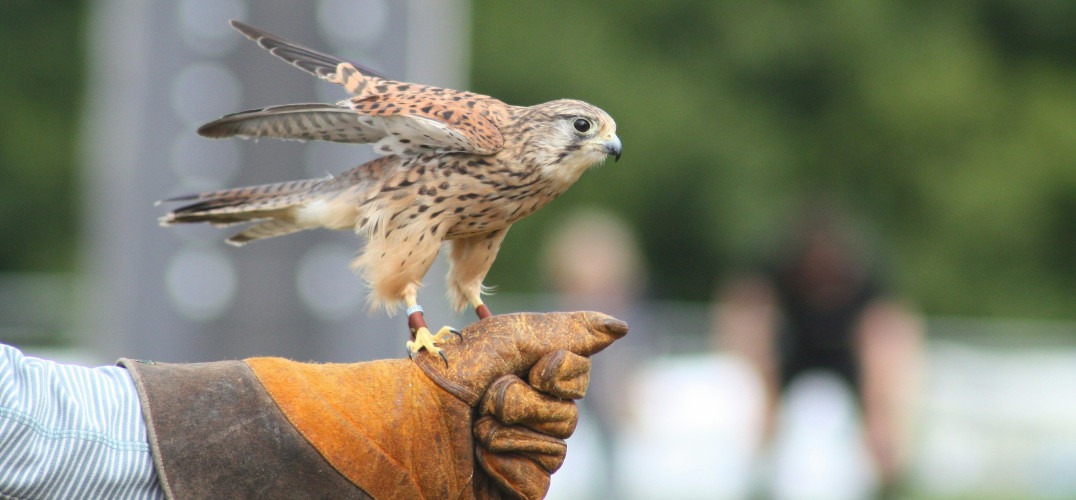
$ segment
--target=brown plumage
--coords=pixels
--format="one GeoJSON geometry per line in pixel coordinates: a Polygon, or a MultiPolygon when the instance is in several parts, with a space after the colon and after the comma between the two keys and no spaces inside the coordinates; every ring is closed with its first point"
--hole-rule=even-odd
{"type": "MultiPolygon", "coordinates": [[[[255,223],[227,240],[232,245],[317,227],[353,230],[365,237],[368,244],[352,264],[370,287],[371,304],[394,308],[402,302],[413,307],[419,286],[444,241],[451,241],[448,296],[458,311],[468,304],[480,308],[483,281],[511,224],[537,210],[570,187],[588,167],[602,162],[609,153],[619,158],[621,147],[612,118],[601,109],[577,100],[557,100],[529,107],[512,106],[485,95],[389,80],[355,64],[317,52],[234,20],[231,25],[279,58],[322,79],[344,86],[354,97],[335,104],[292,104],[234,113],[202,126],[198,132],[205,137],[274,138],[372,144],[381,157],[333,177],[233,189],[166,200],[191,202],[160,219],[163,225],[192,222],[228,225],[250,221],[255,223]]],[[[420,339],[420,347],[436,349],[428,339],[420,339]]],[[[428,330],[415,335],[429,337],[428,330]]]]}

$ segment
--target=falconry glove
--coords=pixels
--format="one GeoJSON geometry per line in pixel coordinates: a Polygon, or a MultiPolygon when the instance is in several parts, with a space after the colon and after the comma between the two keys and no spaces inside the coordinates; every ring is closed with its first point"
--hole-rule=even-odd
{"type": "Polygon", "coordinates": [[[166,364],[122,359],[138,386],[161,484],[170,498],[542,498],[548,489],[551,475],[563,462],[568,438],[577,424],[578,411],[573,400],[584,396],[589,380],[590,356],[626,334],[628,325],[598,312],[499,315],[473,324],[443,345],[453,362],[447,365],[439,356],[423,351],[413,358],[350,364],[299,363],[275,357],[197,364],[166,364]]]}

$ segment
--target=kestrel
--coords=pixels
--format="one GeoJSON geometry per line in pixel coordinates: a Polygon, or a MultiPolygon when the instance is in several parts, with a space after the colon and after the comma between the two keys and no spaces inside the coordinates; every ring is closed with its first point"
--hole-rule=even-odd
{"type": "Polygon", "coordinates": [[[161,218],[161,225],[204,222],[219,226],[250,222],[254,223],[226,240],[234,245],[313,228],[353,230],[367,241],[352,266],[369,287],[371,310],[382,304],[391,312],[404,303],[414,341],[406,343],[412,354],[423,348],[442,355],[436,344],[455,330],[445,326],[435,336],[428,331],[416,293],[445,240],[450,242],[447,294],[457,313],[470,303],[481,320],[491,314],[482,301],[483,281],[511,224],[538,210],[571,186],[586,169],[622,152],[614,121],[606,112],[586,102],[563,99],[527,107],[513,106],[486,95],[390,80],[354,63],[321,53],[234,20],[232,26],[278,58],[321,79],[343,86],[353,97],[336,103],[288,104],[230,114],[200,127],[197,133],[208,138],[269,138],[371,144],[383,156],[335,176],[247,187],[183,196],[164,201],[192,201],[161,218]]]}

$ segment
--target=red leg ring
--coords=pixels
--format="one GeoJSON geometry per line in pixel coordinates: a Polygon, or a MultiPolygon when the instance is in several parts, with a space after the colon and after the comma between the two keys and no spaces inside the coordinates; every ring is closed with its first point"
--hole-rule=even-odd
{"type": "Polygon", "coordinates": [[[424,327],[428,327],[424,319],[423,313],[421,311],[417,311],[412,313],[408,316],[408,327],[409,325],[411,339],[414,340],[415,338],[415,333],[419,328],[424,327]]]}

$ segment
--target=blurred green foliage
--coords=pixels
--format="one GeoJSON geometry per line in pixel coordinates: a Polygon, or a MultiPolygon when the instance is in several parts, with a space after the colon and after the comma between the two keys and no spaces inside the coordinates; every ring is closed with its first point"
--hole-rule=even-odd
{"type": "Polygon", "coordinates": [[[831,197],[866,221],[878,236],[899,289],[932,313],[1076,317],[1076,3],[1068,0],[997,0],[976,2],[852,0],[722,2],[673,0],[658,2],[616,0],[516,2],[473,1],[473,89],[522,105],[563,97],[581,98],[604,108],[617,120],[625,157],[589,173],[563,197],[514,228],[488,281],[510,290],[541,287],[538,255],[543,240],[557,219],[581,204],[611,208],[632,221],[647,255],[654,294],[668,298],[708,300],[717,281],[758,257],[809,199],[831,197]]]}
{"type": "Polygon", "coordinates": [[[56,0],[45,3],[27,0],[4,0],[0,5],[0,69],[0,119],[0,240],[0,271],[71,271],[77,244],[78,203],[75,152],[83,83],[82,21],[83,1],[56,0]]]}
{"type": "MultiPolygon", "coordinates": [[[[870,224],[884,244],[899,288],[931,313],[1076,317],[1076,3],[1069,0],[993,0],[976,2],[852,0],[722,2],[671,0],[656,2],[633,0],[508,2],[473,0],[472,89],[521,105],[569,96],[598,104],[616,117],[625,147],[623,160],[589,173],[561,199],[515,226],[487,282],[515,292],[542,288],[539,249],[558,218],[581,205],[610,207],[633,222],[647,255],[654,296],[707,301],[717,281],[758,256],[806,201],[822,195],[834,197],[870,224]]],[[[75,150],[84,56],[81,50],[83,1],[6,0],[0,8],[0,206],[0,271],[68,271],[73,269],[78,202],[75,150]]]]}

